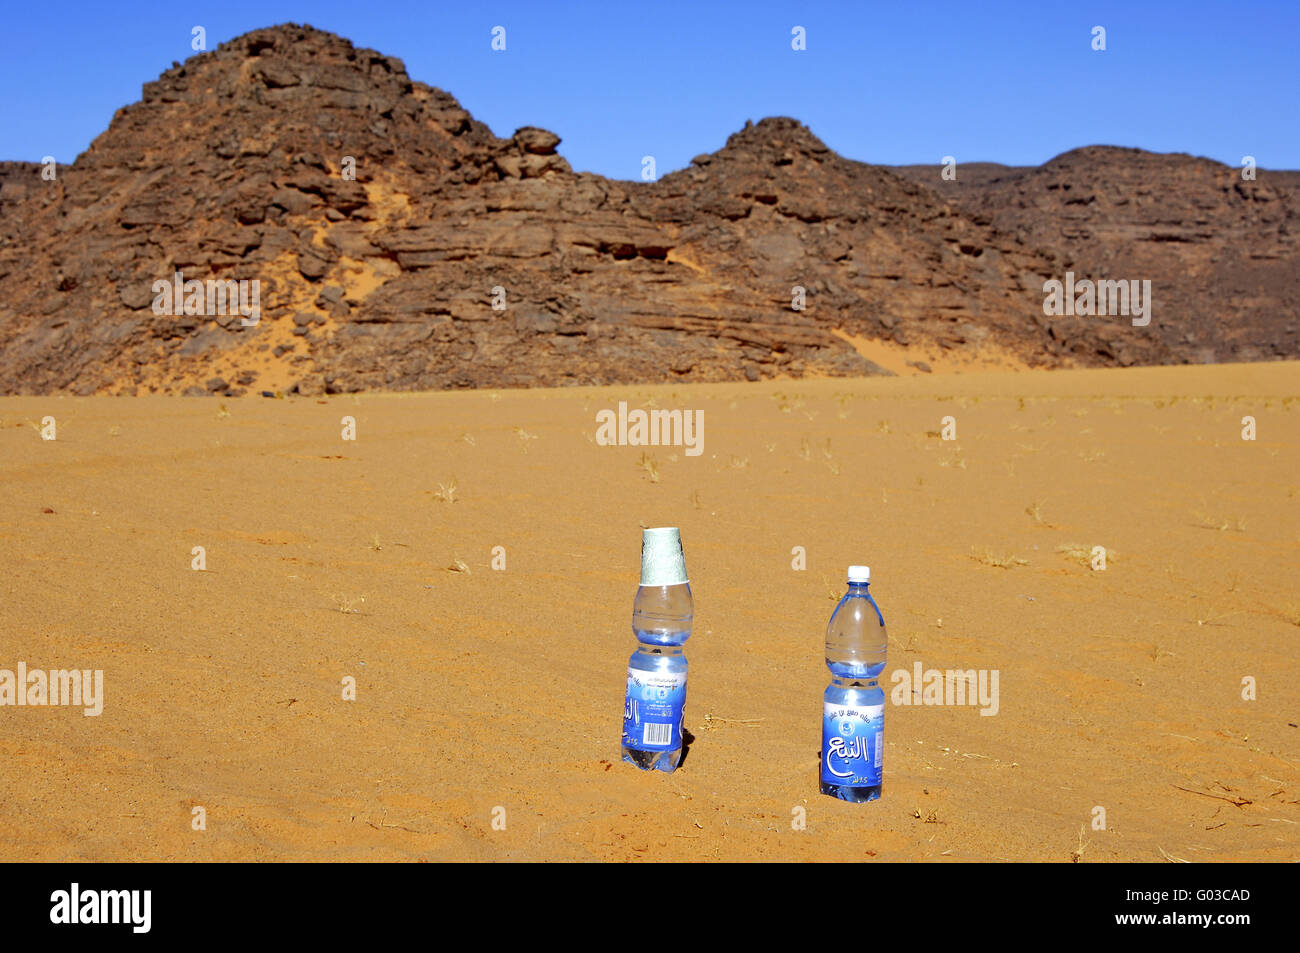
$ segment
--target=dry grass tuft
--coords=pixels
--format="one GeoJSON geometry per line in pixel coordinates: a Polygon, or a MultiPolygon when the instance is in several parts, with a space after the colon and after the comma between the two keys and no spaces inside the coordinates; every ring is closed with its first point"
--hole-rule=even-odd
{"type": "Polygon", "coordinates": [[[1078,837],[1078,846],[1071,853],[1070,857],[1072,863],[1078,863],[1081,861],[1086,845],[1084,834],[1085,834],[1086,825],[1081,824],[1078,837]]]}
{"type": "Polygon", "coordinates": [[[1245,519],[1240,517],[1236,518],[1222,517],[1213,517],[1204,512],[1195,513],[1197,521],[1195,525],[1199,528],[1211,529],[1221,532],[1229,531],[1240,532],[1245,532],[1245,519]]]}
{"type": "Polygon", "coordinates": [[[661,480],[657,462],[654,458],[643,452],[640,459],[637,464],[638,468],[644,470],[650,483],[657,483],[661,480]]]}
{"type": "Polygon", "coordinates": [[[348,614],[357,614],[361,611],[358,607],[365,602],[365,597],[361,596],[355,599],[343,596],[342,594],[334,594],[330,597],[334,602],[337,610],[341,613],[348,614]]]}
{"type": "Polygon", "coordinates": [[[524,452],[527,453],[529,441],[538,439],[537,435],[528,432],[521,427],[514,427],[513,431],[521,442],[521,446],[524,452]]]}
{"type": "Polygon", "coordinates": [[[987,548],[977,551],[973,551],[969,556],[980,564],[990,567],[1007,569],[1028,564],[1028,560],[1009,554],[998,556],[987,548]]]}

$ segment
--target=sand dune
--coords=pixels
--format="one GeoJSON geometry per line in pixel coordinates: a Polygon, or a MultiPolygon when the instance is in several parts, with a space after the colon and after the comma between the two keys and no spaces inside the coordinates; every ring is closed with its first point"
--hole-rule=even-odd
{"type": "Polygon", "coordinates": [[[103,669],[103,715],[62,707],[0,707],[0,859],[760,859],[1293,860],[1300,856],[1300,592],[1300,364],[1276,364],[289,399],[0,398],[0,667],[103,669]],[[994,717],[970,707],[888,706],[883,800],[844,805],[816,793],[824,627],[849,562],[868,562],[890,632],[888,670],[996,669],[1001,693],[994,717]],[[680,525],[697,605],[685,726],[696,739],[675,775],[645,775],[618,760],[619,726],[641,526],[680,525]],[[595,414],[619,404],[704,411],[704,450],[597,446],[595,414]],[[1088,567],[1092,546],[1107,548],[1105,571],[1088,567]],[[56,418],[57,440],[39,438],[44,416],[56,418]],[[190,569],[195,546],[206,548],[206,571],[190,569]],[[792,570],[793,547],[806,548],[807,570],[792,570]],[[1258,439],[1241,439],[1245,415],[1255,417],[1258,439]],[[343,677],[356,678],[356,701],[342,700],[343,677]],[[355,417],[357,440],[342,440],[343,417],[355,417]],[[192,830],[194,807],[206,809],[206,831],[192,830]],[[942,439],[943,417],[955,418],[956,440],[942,439]],[[1242,699],[1245,677],[1256,679],[1257,700],[1242,699]],[[1105,808],[1106,830],[1093,830],[1094,808],[1105,808]]]}

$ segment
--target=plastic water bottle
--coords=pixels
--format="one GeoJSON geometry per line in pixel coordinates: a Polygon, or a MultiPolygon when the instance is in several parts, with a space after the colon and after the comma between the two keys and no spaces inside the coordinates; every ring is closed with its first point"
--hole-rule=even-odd
{"type": "Polygon", "coordinates": [[[826,633],[826,663],[833,676],[824,696],[822,753],[820,773],[820,792],[846,801],[863,802],[880,798],[882,773],[884,694],[877,680],[885,665],[887,640],[884,618],[869,591],[870,567],[850,566],[848,570],[848,589],[831,616],[826,633]]]}
{"type": "Polygon", "coordinates": [[[678,528],[657,528],[643,530],[640,584],[633,607],[633,630],[639,644],[629,661],[622,736],[622,759],[644,770],[675,771],[681,760],[683,752],[682,727],[688,666],[682,647],[691,634],[693,615],[693,600],[687,576],[678,528]]]}

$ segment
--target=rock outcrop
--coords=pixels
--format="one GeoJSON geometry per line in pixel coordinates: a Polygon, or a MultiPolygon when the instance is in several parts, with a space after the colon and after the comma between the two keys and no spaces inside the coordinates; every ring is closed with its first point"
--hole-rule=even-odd
{"type": "Polygon", "coordinates": [[[573,173],[553,132],[528,126],[500,139],[444,92],[409,78],[401,61],[305,26],[285,25],[250,33],[174,67],[144,87],[142,101],[123,108],[86,152],[48,181],[38,163],[0,163],[0,393],[240,393],[253,388],[307,393],[879,373],[839,333],[974,353],[990,343],[1036,367],[1298,356],[1297,190],[1290,180],[1241,182],[1232,169],[1185,157],[1086,148],[1035,169],[988,168],[979,181],[941,183],[936,170],[893,170],[842,159],[794,119],[768,118],[734,133],[721,150],[648,184],[573,173]],[[1044,316],[1043,282],[1067,270],[1156,280],[1157,319],[1151,329],[1132,328],[1127,320],[1044,316]],[[231,308],[156,314],[157,283],[178,274],[202,282],[258,282],[260,313],[255,323],[231,308]]]}

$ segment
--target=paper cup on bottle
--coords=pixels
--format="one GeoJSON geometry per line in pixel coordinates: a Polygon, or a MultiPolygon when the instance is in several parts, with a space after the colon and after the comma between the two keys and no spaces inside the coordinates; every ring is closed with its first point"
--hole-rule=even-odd
{"type": "Polygon", "coordinates": [[[643,530],[641,557],[641,586],[668,586],[688,583],[679,529],[675,527],[664,527],[643,530]]]}

